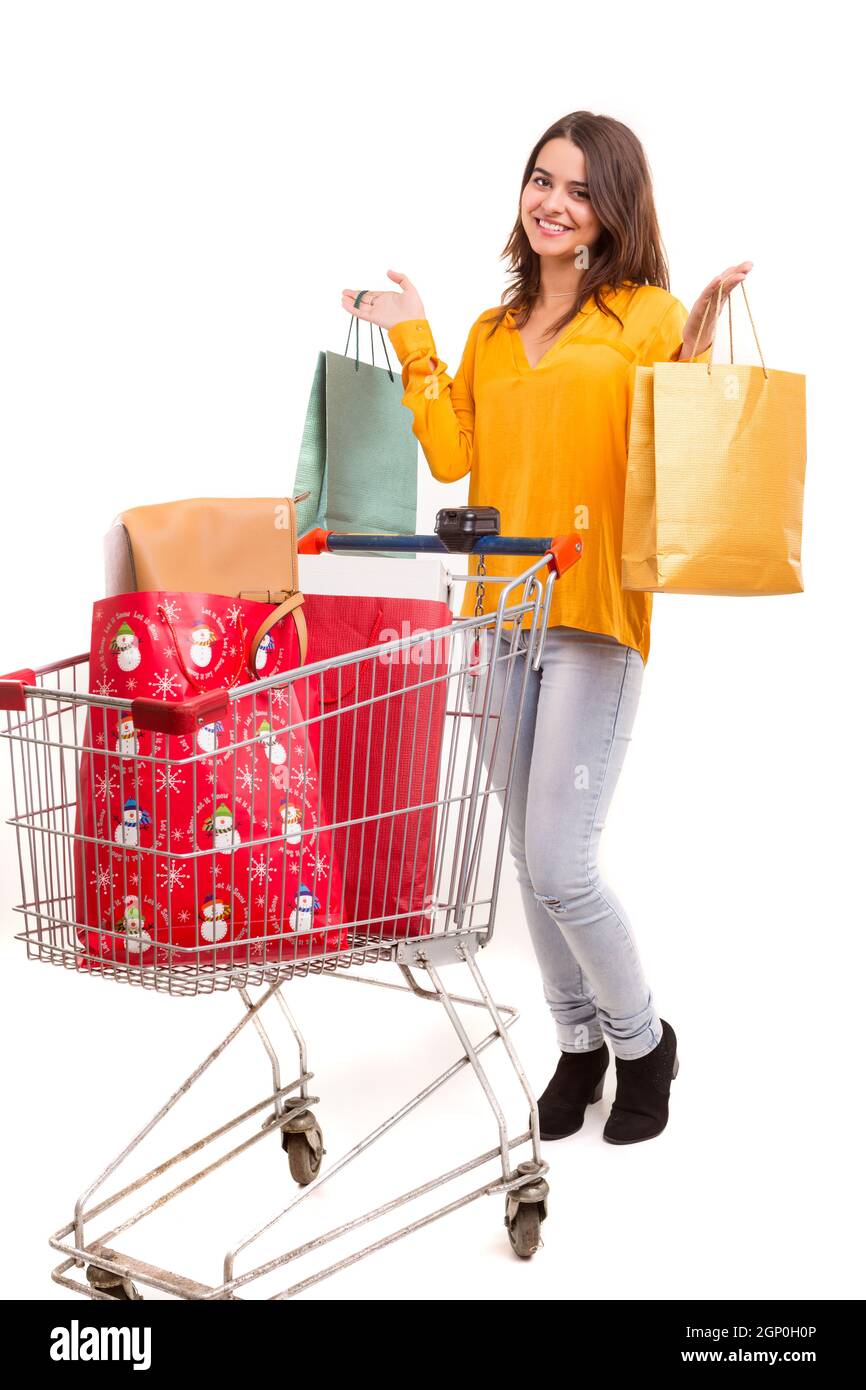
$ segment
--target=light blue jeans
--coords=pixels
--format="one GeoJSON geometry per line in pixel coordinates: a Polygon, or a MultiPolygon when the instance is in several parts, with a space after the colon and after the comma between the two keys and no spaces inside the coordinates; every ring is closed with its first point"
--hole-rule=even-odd
{"type": "MultiPolygon", "coordinates": [[[[614,1056],[633,1060],[652,1050],[661,1040],[662,1025],[644,975],[628,917],[611,888],[600,878],[597,861],[598,845],[631,736],[643,678],[642,654],[608,636],[556,625],[547,630],[540,671],[529,670],[513,768],[507,832],[530,934],[560,1048],[570,1053],[600,1048],[606,1038],[614,1056]]],[[[502,717],[490,721],[483,756],[486,783],[497,731],[492,785],[504,789],[518,711],[529,633],[521,631],[510,656],[511,632],[503,631],[490,678],[493,682],[491,712],[502,717]]],[[[488,671],[482,670],[469,694],[480,713],[488,671]]],[[[482,661],[489,661],[494,639],[490,630],[483,632],[482,661]]],[[[471,720],[475,738],[479,737],[479,720],[471,720]]],[[[504,806],[504,790],[497,797],[504,806]]]]}

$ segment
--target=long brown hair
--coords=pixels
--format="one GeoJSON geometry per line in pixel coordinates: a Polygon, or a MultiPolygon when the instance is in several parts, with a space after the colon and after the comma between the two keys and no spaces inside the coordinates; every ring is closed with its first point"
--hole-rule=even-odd
{"type": "Polygon", "coordinates": [[[558,334],[592,297],[599,311],[615,318],[622,325],[622,319],[605,303],[601,288],[609,284],[613,293],[627,285],[653,284],[669,291],[669,274],[655,210],[649,166],[641,143],[629,127],[610,117],[579,110],[561,118],[546,130],[530,152],[521,184],[517,218],[500,259],[508,258],[512,282],[502,296],[502,308],[493,311],[488,337],[494,333],[510,308],[519,327],[525,324],[540,292],[540,258],[531,246],[521,220],[520,203],[542,147],[550,140],[562,137],[570,140],[584,152],[589,197],[602,228],[572,304],[549,330],[549,335],[558,334]]]}

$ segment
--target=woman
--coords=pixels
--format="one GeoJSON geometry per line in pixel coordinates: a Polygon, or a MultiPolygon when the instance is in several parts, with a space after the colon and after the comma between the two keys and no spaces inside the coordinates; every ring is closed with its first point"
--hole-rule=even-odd
{"type": "MultiPolygon", "coordinates": [[[[721,304],[752,267],[748,260],[712,279],[689,312],[670,291],[645,154],[633,131],[611,118],[579,110],[554,123],[536,143],[524,170],[518,217],[504,252],[513,282],[499,307],[482,312],[472,325],[459,369],[452,380],[438,355],[419,293],[405,275],[388,270],[399,291],[343,291],[344,309],[387,330],[403,367],[404,399],[432,473],[444,482],[470,475],[469,502],[499,507],[502,535],[553,535],[580,529],[584,545],[580,560],[555,585],[540,671],[529,670],[509,804],[508,833],[524,906],[562,1056],[538,1104],[542,1139],[560,1139],[581,1129],[586,1105],[601,1098],[610,1042],[616,1061],[616,1097],[602,1134],[611,1143],[633,1143],[657,1136],[667,1125],[670,1083],[678,1067],[675,1029],[656,1010],[624,908],[598,874],[597,847],[631,735],[650,643],[652,595],[620,588],[622,520],[634,368],[660,361],[710,359],[718,285],[725,280],[721,304]],[[702,342],[696,341],[709,302],[702,342]]],[[[504,696],[498,748],[510,751],[522,681],[494,686],[494,709],[504,696]]],[[[503,632],[491,679],[503,682],[532,620],[527,612],[517,635],[503,632]]],[[[526,557],[497,557],[496,573],[517,575],[526,567],[526,557]]],[[[485,613],[495,609],[500,586],[487,583],[480,602],[485,613]]],[[[475,612],[476,596],[468,585],[461,617],[475,612]]]]}

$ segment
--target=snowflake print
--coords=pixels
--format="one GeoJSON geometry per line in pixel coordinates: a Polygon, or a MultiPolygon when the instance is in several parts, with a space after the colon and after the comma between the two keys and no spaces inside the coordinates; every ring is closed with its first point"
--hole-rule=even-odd
{"type": "Polygon", "coordinates": [[[242,610],[239,604],[234,604],[227,610],[227,617],[229,622],[234,625],[238,623],[242,614],[242,610]]]}
{"type": "Polygon", "coordinates": [[[105,775],[96,774],[95,781],[95,793],[97,800],[102,801],[114,796],[118,789],[117,779],[114,770],[105,775]]]}
{"type": "Polygon", "coordinates": [[[308,768],[306,772],[301,764],[291,770],[290,777],[295,786],[296,793],[300,795],[304,793],[308,787],[313,788],[316,780],[315,774],[308,768]]]}
{"type": "Polygon", "coordinates": [[[95,622],[100,623],[102,616],[102,611],[100,607],[96,607],[94,610],[94,618],[95,622]]]}
{"type": "Polygon", "coordinates": [[[260,886],[269,881],[273,870],[273,865],[269,863],[264,853],[257,860],[253,855],[250,865],[250,874],[252,879],[260,886]]]}
{"type": "Polygon", "coordinates": [[[166,791],[177,793],[181,790],[181,784],[180,782],[182,770],[180,768],[172,769],[157,768],[155,772],[156,786],[157,793],[162,793],[166,791]]]}
{"type": "Polygon", "coordinates": [[[97,733],[95,737],[94,741],[96,745],[101,747],[104,743],[104,735],[101,733],[97,733]]]}
{"type": "Polygon", "coordinates": [[[101,696],[110,696],[114,695],[113,682],[109,679],[104,678],[98,682],[94,693],[101,696]]]}
{"type": "Polygon", "coordinates": [[[150,682],[154,695],[166,700],[180,694],[180,690],[175,691],[174,686],[175,682],[180,683],[180,678],[169,672],[167,668],[162,675],[154,677],[150,682]]]}
{"type": "Polygon", "coordinates": [[[236,645],[231,645],[229,648],[229,653],[233,656],[237,654],[237,649],[236,645]]]}
{"type": "Polygon", "coordinates": [[[313,870],[315,877],[326,877],[328,872],[328,866],[327,857],[316,852],[313,856],[313,870]]]}
{"type": "Polygon", "coordinates": [[[283,687],[279,687],[272,690],[273,703],[280,709],[287,704],[289,692],[287,688],[283,687]]]}
{"type": "Polygon", "coordinates": [[[158,871],[161,885],[168,888],[169,892],[186,886],[188,875],[188,868],[186,864],[169,861],[168,863],[161,865],[158,871]]]}
{"type": "Polygon", "coordinates": [[[163,648],[164,654],[167,658],[171,659],[174,653],[174,649],[169,645],[163,648]]]}
{"type": "Polygon", "coordinates": [[[256,898],[256,903],[258,907],[263,909],[265,905],[265,896],[261,895],[256,898]]]}
{"type": "Polygon", "coordinates": [[[183,909],[175,915],[176,920],[182,924],[189,923],[191,914],[185,909],[183,909]]]}
{"type": "Polygon", "coordinates": [[[165,600],[161,606],[170,622],[177,622],[181,615],[180,606],[173,600],[165,600]]]}
{"type": "Polygon", "coordinates": [[[288,852],[285,857],[287,865],[292,872],[297,873],[300,871],[300,856],[296,853],[288,852]]]}
{"type": "Polygon", "coordinates": [[[206,777],[209,783],[212,785],[215,783],[215,771],[212,765],[209,765],[206,770],[206,777]]]}
{"type": "Polygon", "coordinates": [[[134,872],[129,875],[129,883],[132,885],[137,885],[139,881],[139,877],[137,872],[134,872]]]}
{"type": "Polygon", "coordinates": [[[172,839],[176,841],[181,841],[184,837],[184,833],[180,828],[175,828],[172,832],[172,839]]]}
{"type": "Polygon", "coordinates": [[[96,869],[91,876],[91,884],[96,887],[98,892],[109,892],[113,885],[113,876],[112,871],[108,868],[96,869]]]}
{"type": "Polygon", "coordinates": [[[259,777],[253,768],[247,768],[241,770],[238,776],[238,780],[243,790],[251,795],[261,788],[261,782],[259,777]]]}
{"type": "Polygon", "coordinates": [[[129,692],[136,690],[137,682],[135,677],[130,676],[126,682],[126,688],[129,692]]]}

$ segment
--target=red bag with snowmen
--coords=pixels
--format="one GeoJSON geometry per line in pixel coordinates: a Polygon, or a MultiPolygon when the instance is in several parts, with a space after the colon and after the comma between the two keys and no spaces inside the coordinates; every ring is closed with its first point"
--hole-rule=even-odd
{"type": "Polygon", "coordinates": [[[292,961],[345,949],[349,939],[342,922],[342,884],[332,853],[329,810],[320,787],[315,755],[319,724],[314,682],[276,682],[264,689],[249,684],[300,670],[297,630],[289,614],[267,628],[273,605],[207,594],[136,592],[104,599],[94,605],[90,659],[90,693],[108,702],[89,706],[79,764],[75,875],[77,932],[90,960],[181,966],[292,961]]]}

